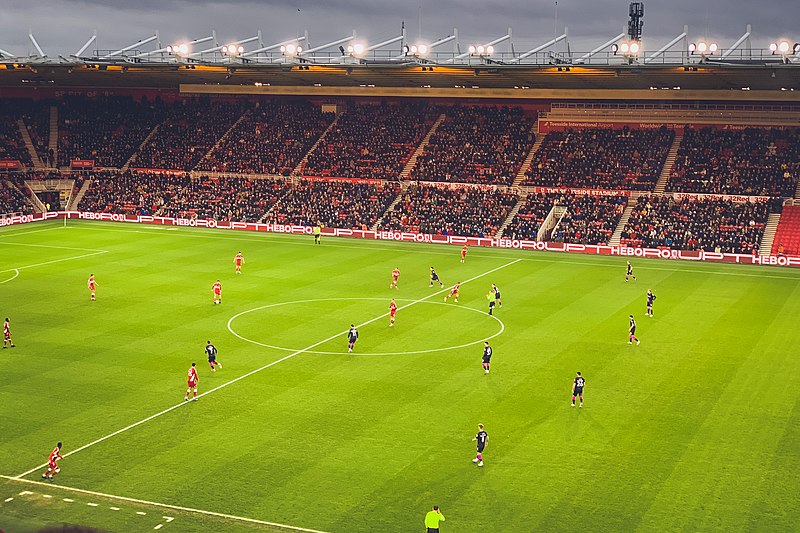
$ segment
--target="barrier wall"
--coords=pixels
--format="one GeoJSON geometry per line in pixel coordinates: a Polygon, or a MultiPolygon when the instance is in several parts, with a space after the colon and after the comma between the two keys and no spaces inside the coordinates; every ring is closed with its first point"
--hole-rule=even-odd
{"type": "MultiPolygon", "coordinates": [[[[544,251],[613,256],[638,257],[758,265],[800,267],[800,257],[756,256],[752,255],[709,252],[698,250],[674,250],[667,248],[637,248],[622,246],[592,245],[471,237],[423,234],[404,232],[333,228],[324,228],[323,235],[328,236],[404,242],[462,245],[538,251],[544,251]]],[[[16,216],[0,219],[0,227],[32,223],[45,220],[59,220],[65,218],[72,220],[89,220],[185,227],[192,227],[305,235],[312,235],[312,226],[299,226],[279,224],[264,224],[204,219],[184,219],[180,218],[73,211],[60,211],[16,216]]]]}

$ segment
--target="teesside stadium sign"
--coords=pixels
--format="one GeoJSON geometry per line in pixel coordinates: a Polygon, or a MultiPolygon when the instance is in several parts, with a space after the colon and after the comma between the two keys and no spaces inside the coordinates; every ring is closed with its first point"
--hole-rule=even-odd
{"type": "MultiPolygon", "coordinates": [[[[687,260],[759,265],[800,267],[800,257],[770,256],[710,252],[699,250],[675,250],[667,248],[638,248],[622,246],[593,245],[475,237],[437,235],[392,231],[375,231],[364,229],[325,228],[322,235],[376,240],[476,246],[538,251],[577,253],[600,255],[687,260]]],[[[73,219],[174,226],[306,235],[312,235],[312,226],[249,223],[208,219],[191,219],[137,215],[69,211],[13,216],[0,219],[0,227],[30,223],[46,220],[73,219]]]]}

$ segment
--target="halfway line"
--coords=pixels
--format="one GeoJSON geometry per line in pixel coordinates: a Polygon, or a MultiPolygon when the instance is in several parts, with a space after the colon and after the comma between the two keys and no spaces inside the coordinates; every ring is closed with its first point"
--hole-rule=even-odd
{"type": "MultiPolygon", "coordinates": [[[[299,355],[346,334],[348,329],[324,339],[302,349],[293,352],[283,357],[231,380],[207,391],[198,395],[197,398],[201,398],[278,364],[299,355]]],[[[72,455],[120,434],[190,403],[184,401],[102,437],[64,454],[63,458],[72,455]]],[[[462,284],[468,283],[521,261],[523,259],[517,259],[463,281],[462,284]]],[[[410,307],[451,289],[447,288],[439,290],[403,306],[398,307],[398,310],[410,307]]],[[[13,477],[13,479],[20,479],[46,466],[49,463],[44,463],[13,477]]],[[[386,313],[382,314],[358,325],[359,328],[384,318],[386,313]]]]}

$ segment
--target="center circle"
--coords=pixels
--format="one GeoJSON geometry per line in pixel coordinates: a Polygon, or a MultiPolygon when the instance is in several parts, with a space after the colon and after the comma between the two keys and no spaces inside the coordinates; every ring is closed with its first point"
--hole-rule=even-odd
{"type": "MultiPolygon", "coordinates": [[[[294,348],[270,344],[247,338],[236,331],[232,325],[237,318],[255,312],[276,307],[298,305],[321,302],[380,301],[386,302],[387,298],[317,298],[274,303],[252,308],[233,315],[227,322],[227,330],[239,339],[252,344],[281,351],[328,355],[342,355],[343,351],[325,351],[300,348],[294,348]]],[[[424,304],[431,305],[442,305],[474,312],[493,319],[499,326],[498,330],[490,336],[482,337],[477,340],[457,345],[428,349],[391,352],[358,352],[358,355],[408,355],[440,352],[458,349],[476,345],[492,339],[504,333],[505,326],[501,319],[496,316],[474,308],[463,306],[455,307],[451,304],[438,301],[403,299],[395,298],[396,302],[408,302],[414,305],[424,304]]],[[[389,314],[388,313],[372,319],[358,327],[371,323],[389,314]]]]}

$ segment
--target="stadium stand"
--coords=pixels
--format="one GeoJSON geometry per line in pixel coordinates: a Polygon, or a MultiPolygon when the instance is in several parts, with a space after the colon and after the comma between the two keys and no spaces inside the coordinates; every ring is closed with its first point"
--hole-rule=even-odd
{"type": "Polygon", "coordinates": [[[607,244],[621,217],[627,203],[627,196],[601,196],[580,195],[569,198],[566,212],[553,233],[551,241],[584,244],[607,244]]]}
{"type": "Polygon", "coordinates": [[[522,184],[553,187],[576,187],[618,190],[652,190],[656,184],[674,136],[673,130],[663,127],[656,130],[633,130],[625,128],[619,130],[601,129],[570,130],[549,133],[534,157],[522,184]]]}
{"type": "Polygon", "coordinates": [[[381,226],[385,230],[447,235],[476,236],[482,237],[494,235],[515,204],[517,199],[515,194],[498,190],[461,187],[455,188],[424,186],[412,186],[386,215],[381,226]]]}
{"type": "Polygon", "coordinates": [[[697,129],[686,128],[671,177],[667,187],[667,191],[746,195],[763,195],[789,197],[793,196],[800,179],[800,129],[794,128],[783,129],[775,128],[749,128],[739,131],[722,130],[709,128],[697,129]]]}
{"type": "Polygon", "coordinates": [[[19,160],[24,166],[32,166],[32,160],[30,155],[20,133],[16,117],[11,114],[7,114],[5,109],[0,108],[0,159],[19,160]]]}
{"type": "Polygon", "coordinates": [[[315,106],[307,102],[264,102],[245,117],[212,152],[207,159],[201,160],[197,170],[227,172],[238,172],[248,174],[279,174],[288,176],[309,150],[317,139],[333,120],[334,116],[330,113],[322,113],[320,106],[315,106]]]}
{"type": "Polygon", "coordinates": [[[266,222],[307,226],[314,225],[319,222],[328,227],[351,228],[369,228],[374,224],[396,197],[399,191],[399,185],[395,183],[372,184],[337,180],[311,180],[305,179],[291,187],[288,194],[276,204],[266,219],[266,222]]]}
{"type": "Polygon", "coordinates": [[[27,188],[21,189],[10,184],[8,180],[0,176],[0,214],[17,213],[28,213],[32,212],[32,208],[27,201],[25,196],[21,190],[27,190],[27,188]]]}
{"type": "Polygon", "coordinates": [[[424,103],[400,103],[402,104],[356,105],[348,109],[310,155],[303,169],[303,175],[374,179],[397,180],[406,162],[438,116],[437,109],[424,103]]]}
{"type": "Polygon", "coordinates": [[[565,205],[566,201],[562,199],[564,195],[553,193],[531,193],[527,197],[524,203],[514,218],[504,230],[504,236],[507,238],[523,240],[537,240],[537,235],[542,223],[549,213],[554,205],[565,205]]]}
{"type": "Polygon", "coordinates": [[[59,106],[59,121],[58,158],[60,166],[68,166],[73,159],[94,160],[96,167],[122,167],[156,125],[163,120],[166,114],[166,108],[161,102],[137,101],[129,97],[108,96],[91,99],[79,97],[65,97],[59,106]]]}
{"type": "Polygon", "coordinates": [[[770,203],[765,200],[739,203],[715,197],[706,197],[677,201],[668,196],[645,196],[639,198],[623,231],[621,243],[625,245],[655,248],[662,247],[685,250],[697,250],[749,254],[757,250],[768,217],[770,203]]]}
{"type": "Polygon", "coordinates": [[[242,115],[249,104],[242,102],[221,101],[198,98],[200,99],[182,100],[168,107],[168,116],[160,125],[158,129],[137,154],[136,167],[150,169],[192,170],[198,163],[242,115]]]}
{"type": "Polygon", "coordinates": [[[784,205],[783,209],[773,243],[772,250],[773,255],[800,256],[800,205],[784,205]]]}
{"type": "Polygon", "coordinates": [[[416,165],[409,176],[411,180],[438,182],[475,183],[499,185],[510,185],[535,141],[533,130],[535,118],[525,115],[522,109],[517,107],[471,106],[453,106],[444,110],[446,117],[437,130],[431,137],[423,153],[418,157],[416,165]]]}

